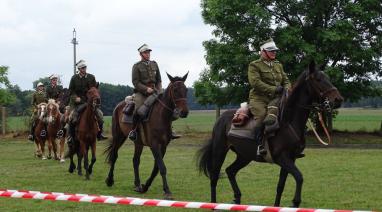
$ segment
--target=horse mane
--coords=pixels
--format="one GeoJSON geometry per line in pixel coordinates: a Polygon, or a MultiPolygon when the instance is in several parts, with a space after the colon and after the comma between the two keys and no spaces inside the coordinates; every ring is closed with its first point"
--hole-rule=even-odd
{"type": "Polygon", "coordinates": [[[52,104],[52,105],[56,106],[57,110],[59,109],[59,106],[54,99],[49,99],[48,102],[47,106],[48,105],[52,104]]]}

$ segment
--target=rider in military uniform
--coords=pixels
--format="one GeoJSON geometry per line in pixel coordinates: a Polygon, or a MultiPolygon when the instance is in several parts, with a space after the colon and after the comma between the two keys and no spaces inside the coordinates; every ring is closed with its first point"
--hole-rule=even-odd
{"type": "Polygon", "coordinates": [[[57,84],[58,79],[58,75],[54,74],[53,74],[49,77],[50,79],[50,83],[51,83],[46,89],[47,98],[50,99],[54,99],[57,103],[57,100],[59,96],[63,89],[63,87],[62,86],[57,84]]]}
{"type": "MultiPolygon", "coordinates": [[[[33,109],[30,126],[30,134],[28,135],[28,139],[31,141],[35,140],[34,139],[34,131],[36,126],[37,112],[37,105],[44,102],[47,103],[47,99],[45,90],[44,89],[44,85],[42,82],[38,82],[36,90],[33,94],[32,99],[32,105],[33,109]]],[[[44,130],[41,131],[41,136],[46,136],[46,131],[44,130]]]]}
{"type": "MultiPolygon", "coordinates": [[[[278,121],[277,119],[279,111],[278,105],[284,90],[290,89],[290,82],[285,72],[284,72],[282,64],[276,59],[276,52],[279,50],[273,40],[269,39],[262,44],[260,48],[260,58],[250,63],[248,70],[248,78],[251,88],[249,96],[250,103],[249,106],[250,110],[257,122],[255,131],[257,135],[256,138],[262,137],[261,136],[264,125],[267,133],[273,132],[278,129],[278,121]]],[[[259,153],[262,154],[266,153],[262,144],[259,147],[259,153]]]]}
{"type": "MultiPolygon", "coordinates": [[[[141,60],[135,64],[132,69],[132,80],[134,87],[134,91],[135,93],[134,98],[135,106],[133,122],[133,128],[129,134],[129,139],[135,141],[137,137],[136,129],[140,121],[140,117],[137,113],[137,109],[144,104],[145,100],[150,96],[159,94],[162,90],[162,84],[161,77],[158,65],[155,61],[150,60],[150,56],[151,50],[147,44],[143,44],[142,46],[137,49],[141,57],[141,60]]],[[[176,135],[172,132],[172,140],[181,137],[176,135]]]]}
{"type": "MultiPolygon", "coordinates": [[[[71,119],[69,123],[69,135],[68,142],[70,145],[73,144],[73,140],[75,132],[75,127],[77,123],[78,119],[78,115],[86,108],[87,97],[86,96],[88,90],[92,87],[96,87],[96,83],[95,76],[86,72],[87,66],[84,60],[80,60],[77,64],[78,72],[77,74],[73,75],[70,81],[69,87],[70,93],[70,102],[69,104],[72,111],[71,119]]],[[[100,130],[97,136],[98,140],[107,139],[107,137],[102,134],[103,128],[103,115],[102,111],[98,108],[96,108],[96,116],[100,130]]]]}

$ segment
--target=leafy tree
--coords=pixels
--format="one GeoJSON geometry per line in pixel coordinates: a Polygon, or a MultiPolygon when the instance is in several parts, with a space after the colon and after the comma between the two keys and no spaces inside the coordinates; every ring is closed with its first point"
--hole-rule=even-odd
{"type": "Polygon", "coordinates": [[[382,76],[381,68],[382,44],[382,4],[380,0],[357,1],[351,0],[324,0],[319,2],[310,0],[250,0],[246,1],[236,0],[201,0],[202,14],[205,23],[215,27],[213,31],[214,38],[203,43],[206,50],[206,61],[209,67],[195,84],[195,95],[201,103],[214,103],[220,100],[224,100],[224,104],[237,103],[248,99],[249,86],[247,76],[247,67],[250,62],[259,57],[257,53],[260,42],[272,37],[281,50],[278,57],[292,81],[296,78],[307,65],[307,61],[313,58],[317,63],[325,65],[326,72],[345,98],[351,101],[357,100],[363,96],[377,96],[381,94],[381,90],[371,84],[373,78],[382,76]],[[218,95],[211,94],[218,88],[226,88],[218,95]],[[204,95],[209,95],[207,99],[204,95]]]}
{"type": "Polygon", "coordinates": [[[0,66],[0,105],[3,105],[11,103],[15,101],[15,97],[14,95],[10,93],[8,89],[11,85],[9,81],[7,76],[8,72],[8,67],[6,66],[0,66]]]}
{"type": "Polygon", "coordinates": [[[99,88],[102,100],[101,109],[105,115],[112,115],[112,113],[115,107],[119,102],[124,100],[126,96],[131,95],[132,95],[134,89],[128,86],[118,85],[114,85],[106,83],[100,83],[99,88]]]}

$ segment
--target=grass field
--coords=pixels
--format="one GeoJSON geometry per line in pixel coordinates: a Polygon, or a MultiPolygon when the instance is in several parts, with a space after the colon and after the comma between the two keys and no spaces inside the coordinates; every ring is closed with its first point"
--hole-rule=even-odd
{"type": "MultiPolygon", "coordinates": [[[[342,108],[334,121],[333,125],[334,129],[342,131],[355,132],[374,132],[380,130],[382,119],[382,109],[366,109],[342,108]]],[[[174,122],[174,126],[175,130],[184,133],[190,133],[211,132],[213,125],[215,121],[215,111],[191,111],[189,115],[186,119],[180,119],[174,122]]],[[[8,131],[13,132],[27,131],[27,124],[29,120],[29,117],[10,117],[7,124],[8,128],[8,131]]],[[[106,115],[105,120],[105,130],[107,133],[110,129],[111,117],[106,115]]]]}
{"type": "MultiPolygon", "coordinates": [[[[156,178],[148,193],[143,195],[135,193],[132,189],[133,183],[132,160],[133,146],[129,140],[121,149],[115,172],[115,185],[111,188],[107,187],[104,182],[108,171],[108,165],[104,163],[105,156],[101,154],[105,146],[104,142],[98,142],[98,157],[93,174],[90,181],[85,181],[84,178],[67,172],[68,162],[61,164],[56,161],[48,160],[42,161],[33,157],[34,145],[24,140],[9,140],[3,139],[0,143],[0,171],[2,175],[0,182],[1,188],[76,193],[84,193],[123,196],[132,196],[146,198],[162,198],[163,193],[160,177],[156,178]]],[[[345,209],[382,210],[382,186],[381,182],[382,176],[382,150],[311,149],[307,149],[305,158],[296,162],[304,175],[304,182],[301,207],[345,209]]],[[[169,185],[176,200],[195,201],[209,201],[209,180],[204,176],[199,174],[196,170],[194,156],[200,145],[200,141],[205,139],[196,133],[193,137],[182,138],[170,144],[165,160],[167,167],[169,185]]],[[[273,205],[279,169],[275,165],[252,163],[238,174],[238,181],[242,191],[242,204],[273,205]]],[[[131,206],[106,205],[86,203],[56,202],[37,200],[29,200],[0,198],[0,211],[71,211],[75,210],[94,211],[132,210],[137,211],[178,211],[186,209],[173,209],[131,206]]],[[[231,202],[233,195],[227,178],[223,176],[218,185],[218,202],[231,202]]],[[[141,162],[141,176],[144,181],[149,174],[154,163],[150,151],[145,147],[141,162]]],[[[289,177],[282,201],[282,206],[290,206],[293,196],[295,182],[289,177]]],[[[229,153],[222,170],[234,159],[233,153],[229,153]]]]}

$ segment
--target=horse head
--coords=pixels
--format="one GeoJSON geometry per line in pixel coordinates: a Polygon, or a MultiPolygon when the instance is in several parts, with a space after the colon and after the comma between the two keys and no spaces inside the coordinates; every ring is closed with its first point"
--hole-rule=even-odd
{"type": "Polygon", "coordinates": [[[344,99],[343,98],[336,87],[332,84],[329,78],[322,70],[318,70],[314,61],[312,61],[309,66],[308,70],[306,70],[305,75],[305,80],[308,85],[310,95],[313,97],[314,101],[322,105],[328,110],[334,109],[340,107],[344,99]]]}
{"type": "Polygon", "coordinates": [[[101,99],[100,94],[97,88],[98,87],[91,87],[87,92],[86,97],[87,95],[87,103],[93,107],[94,108],[99,107],[101,103],[101,99]]]}
{"type": "Polygon", "coordinates": [[[60,106],[58,105],[54,99],[49,99],[48,102],[47,106],[48,122],[49,124],[54,122],[59,115],[60,115],[60,111],[59,110],[60,106]]]}
{"type": "Polygon", "coordinates": [[[170,96],[171,100],[175,107],[175,110],[180,113],[179,114],[180,117],[183,118],[187,117],[189,111],[187,103],[187,90],[188,90],[184,83],[187,78],[188,74],[188,72],[182,77],[173,77],[169,74],[167,72],[167,75],[170,81],[170,83],[167,88],[166,91],[168,91],[170,96]]]}
{"type": "Polygon", "coordinates": [[[46,109],[47,104],[45,103],[41,103],[37,105],[37,111],[38,111],[37,113],[40,120],[43,120],[46,114],[47,107],[46,109]]]}

